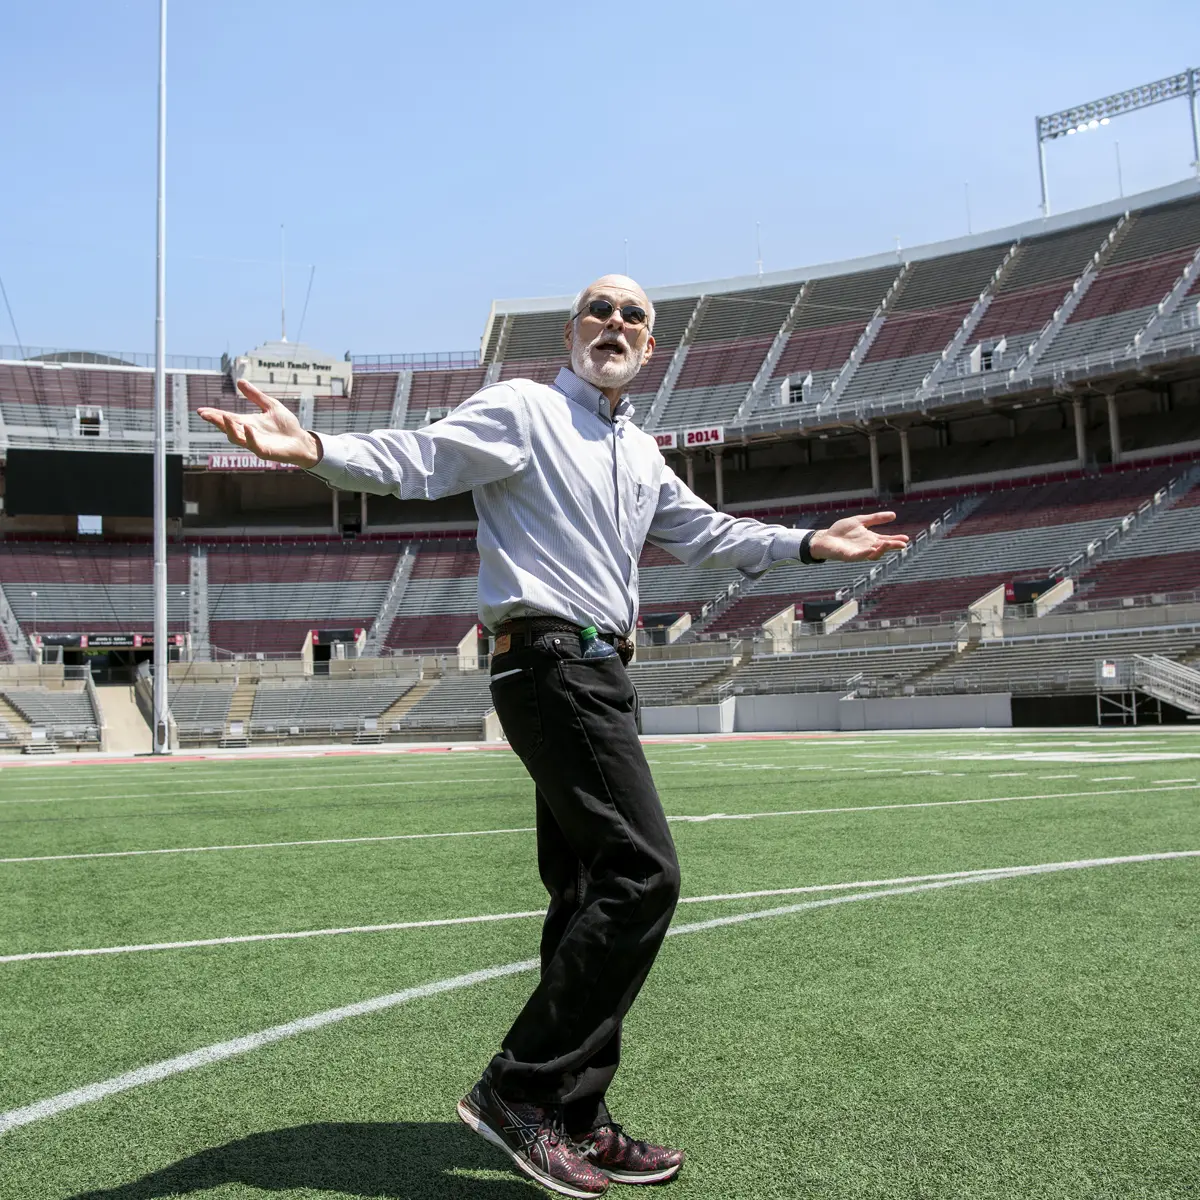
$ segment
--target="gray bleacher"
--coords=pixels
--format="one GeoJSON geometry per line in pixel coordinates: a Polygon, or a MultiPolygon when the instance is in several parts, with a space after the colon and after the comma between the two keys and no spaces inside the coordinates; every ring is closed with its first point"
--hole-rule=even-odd
{"type": "Polygon", "coordinates": [[[960,578],[1003,571],[1012,573],[1051,568],[1064,563],[1119,523],[1114,517],[1096,520],[1050,526],[1009,530],[972,536],[948,537],[932,542],[925,551],[903,567],[892,577],[895,582],[960,578]]]}
{"type": "Polygon", "coordinates": [[[1108,554],[1107,558],[1114,559],[1200,551],[1200,509],[1195,506],[1168,510],[1131,537],[1126,538],[1108,554]]]}
{"type": "Polygon", "coordinates": [[[85,690],[55,690],[32,687],[28,688],[5,688],[0,694],[33,726],[45,727],[50,738],[83,741],[98,741],[101,723],[85,690]]]}
{"type": "Polygon", "coordinates": [[[478,738],[482,736],[482,719],[493,706],[490,691],[488,671],[447,674],[403,716],[388,726],[388,732],[422,732],[432,735],[478,738]]]}
{"type": "Polygon", "coordinates": [[[172,686],[170,697],[171,714],[181,734],[185,736],[208,733],[219,734],[223,731],[231,700],[235,689],[233,684],[198,684],[180,683],[172,686]]]}
{"type": "Polygon", "coordinates": [[[832,691],[844,692],[853,686],[863,685],[882,690],[900,690],[913,676],[930,667],[954,651],[954,644],[933,643],[910,646],[865,648],[861,650],[810,652],[756,656],[733,677],[727,692],[735,694],[782,693],[832,691]]]}
{"type": "Polygon", "coordinates": [[[1017,694],[1050,691],[1085,693],[1095,690],[1098,660],[1127,658],[1137,654],[1160,654],[1180,660],[1200,649],[1200,624],[1106,633],[1013,638],[982,643],[979,647],[938,670],[917,685],[921,693],[1011,691],[1017,694]]]}
{"type": "MultiPolygon", "coordinates": [[[[46,627],[76,623],[86,630],[88,622],[119,622],[126,626],[153,627],[153,584],[77,583],[39,582],[35,585],[9,584],[6,590],[11,607],[18,620],[29,626],[36,620],[46,627]],[[37,592],[36,600],[31,594],[37,592]]],[[[167,590],[168,623],[187,623],[189,613],[187,584],[170,584],[167,590]]]]}
{"type": "Polygon", "coordinates": [[[735,661],[731,658],[663,660],[629,664],[628,673],[638,692],[640,703],[645,706],[661,706],[681,703],[685,698],[728,669],[735,661]]]}
{"type": "Polygon", "coordinates": [[[640,606],[644,609],[663,609],[678,604],[680,612],[685,608],[696,610],[704,603],[725,592],[731,583],[745,578],[740,571],[734,568],[717,569],[679,564],[675,565],[643,568],[639,573],[640,606]]]}
{"type": "Polygon", "coordinates": [[[377,718],[414,686],[419,676],[415,664],[410,673],[387,679],[360,679],[312,680],[301,683],[262,681],[256,689],[250,723],[251,733],[276,733],[299,729],[302,733],[326,730],[331,732],[358,729],[365,718],[377,718]]]}
{"type": "Polygon", "coordinates": [[[388,427],[399,376],[395,373],[357,372],[354,377],[351,397],[319,396],[314,399],[314,427],[333,435],[349,431],[364,432],[388,427]]]}
{"type": "Polygon", "coordinates": [[[1155,311],[1156,304],[1122,311],[1098,317],[1067,323],[1054,337],[1052,342],[1039,361],[1039,365],[1078,359],[1091,354],[1107,354],[1120,352],[1147,322],[1155,311]]]}
{"type": "Polygon", "coordinates": [[[210,620],[305,620],[336,622],[344,618],[346,613],[372,613],[378,611],[389,586],[389,580],[369,581],[210,584],[209,591],[210,620]]]}

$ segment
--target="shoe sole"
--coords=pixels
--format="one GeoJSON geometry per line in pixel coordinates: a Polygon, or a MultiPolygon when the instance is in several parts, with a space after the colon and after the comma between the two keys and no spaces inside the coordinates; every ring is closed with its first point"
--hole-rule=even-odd
{"type": "Polygon", "coordinates": [[[600,1171],[613,1182],[625,1184],[653,1184],[667,1181],[673,1179],[680,1172],[683,1163],[656,1172],[638,1173],[628,1173],[611,1170],[597,1166],[596,1169],[600,1171]]]}
{"type": "Polygon", "coordinates": [[[521,1171],[548,1190],[580,1200],[593,1200],[604,1193],[574,1188],[546,1174],[512,1148],[490,1127],[479,1113],[461,1100],[456,1104],[456,1112],[459,1118],[467,1127],[504,1152],[521,1171]]]}

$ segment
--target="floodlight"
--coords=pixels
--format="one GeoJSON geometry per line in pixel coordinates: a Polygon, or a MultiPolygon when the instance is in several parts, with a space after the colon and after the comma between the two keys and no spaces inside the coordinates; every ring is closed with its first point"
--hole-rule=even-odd
{"type": "Polygon", "coordinates": [[[1188,68],[1178,74],[1047,115],[1036,118],[1043,215],[1050,216],[1045,153],[1045,143],[1056,138],[1084,132],[1108,125],[1113,117],[1136,111],[1165,101],[1183,98],[1187,100],[1190,112],[1194,170],[1200,175],[1200,115],[1196,109],[1200,91],[1200,68],[1188,68]]]}

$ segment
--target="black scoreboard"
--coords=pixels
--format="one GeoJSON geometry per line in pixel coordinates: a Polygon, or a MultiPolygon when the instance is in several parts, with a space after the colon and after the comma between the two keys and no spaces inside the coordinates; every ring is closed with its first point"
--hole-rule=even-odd
{"type": "MultiPolygon", "coordinates": [[[[146,453],[95,451],[37,450],[10,448],[5,473],[5,511],[10,515],[89,515],[107,517],[153,517],[153,455],[146,453]]],[[[169,454],[166,459],[167,517],[183,517],[182,478],[182,456],[169,454]]]]}

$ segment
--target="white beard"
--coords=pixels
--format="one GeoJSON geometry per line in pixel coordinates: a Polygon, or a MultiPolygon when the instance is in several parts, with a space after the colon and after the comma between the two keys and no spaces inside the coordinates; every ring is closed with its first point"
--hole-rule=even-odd
{"type": "Polygon", "coordinates": [[[599,354],[593,358],[593,351],[597,349],[605,334],[601,333],[590,345],[584,345],[577,339],[573,341],[571,352],[571,368],[577,376],[600,389],[623,388],[632,381],[641,369],[641,353],[628,347],[624,355],[617,357],[599,354]]]}

